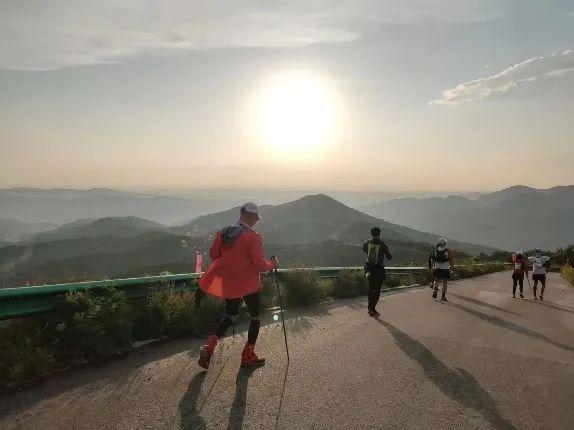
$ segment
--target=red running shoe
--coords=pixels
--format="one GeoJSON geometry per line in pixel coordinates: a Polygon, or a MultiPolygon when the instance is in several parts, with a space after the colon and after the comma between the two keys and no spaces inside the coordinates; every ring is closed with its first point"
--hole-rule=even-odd
{"type": "Polygon", "coordinates": [[[242,354],[241,363],[241,367],[248,367],[261,366],[265,364],[265,358],[259,358],[254,351],[254,344],[246,344],[243,350],[242,354]]]}
{"type": "Polygon", "coordinates": [[[210,362],[211,358],[213,355],[216,345],[217,347],[218,340],[217,336],[211,335],[208,340],[206,344],[201,347],[199,356],[198,365],[204,369],[208,369],[210,362]]]}

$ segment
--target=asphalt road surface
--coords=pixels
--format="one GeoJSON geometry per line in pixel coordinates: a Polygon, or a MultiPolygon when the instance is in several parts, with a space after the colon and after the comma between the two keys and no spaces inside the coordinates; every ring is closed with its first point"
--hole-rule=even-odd
{"type": "Polygon", "coordinates": [[[544,302],[534,301],[527,286],[527,299],[512,299],[510,273],[504,272],[450,284],[448,304],[433,300],[429,287],[384,294],[380,307],[383,316],[378,320],[367,316],[364,298],[333,302],[329,305],[286,311],[291,361],[287,364],[280,324],[271,321],[261,330],[258,352],[267,358],[267,366],[254,370],[240,370],[239,362],[245,334],[223,340],[208,372],[202,371],[196,364],[200,339],[189,339],[170,342],[97,367],[81,369],[51,378],[44,383],[7,398],[0,399],[0,429],[275,429],[468,429],[574,429],[574,290],[557,274],[550,274],[544,302]]]}

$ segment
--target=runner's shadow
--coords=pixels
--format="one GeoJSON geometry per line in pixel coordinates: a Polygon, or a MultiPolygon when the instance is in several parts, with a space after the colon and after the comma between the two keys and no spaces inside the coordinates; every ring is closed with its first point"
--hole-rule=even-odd
{"type": "Polygon", "coordinates": [[[520,316],[520,314],[513,312],[508,310],[488,303],[480,300],[460,295],[454,293],[450,293],[450,295],[454,296],[468,302],[484,307],[494,310],[503,312],[518,316],[520,316]]]}
{"type": "Polygon", "coordinates": [[[186,392],[180,401],[179,406],[181,421],[181,430],[202,430],[206,429],[206,424],[199,414],[198,408],[199,396],[203,382],[206,376],[206,371],[202,371],[194,376],[191,381],[186,392]]]}
{"type": "Polygon", "coordinates": [[[542,334],[530,329],[511,322],[507,321],[496,316],[490,315],[458,304],[446,302],[438,302],[442,304],[460,309],[478,318],[490,323],[514,332],[532,337],[533,338],[542,340],[559,348],[572,352],[574,352],[574,348],[562,343],[553,340],[542,334]]]}
{"type": "Polygon", "coordinates": [[[245,417],[246,407],[247,390],[249,379],[257,369],[256,367],[252,367],[248,368],[240,368],[236,378],[236,390],[233,404],[229,413],[228,425],[227,429],[230,430],[242,429],[245,417]]]}
{"type": "Polygon", "coordinates": [[[494,400],[473,376],[464,369],[456,367],[456,371],[451,369],[438,359],[428,348],[393,325],[380,319],[376,319],[380,324],[389,330],[398,345],[405,354],[420,365],[428,378],[439,390],[453,400],[468,408],[475,410],[496,429],[512,430],[516,428],[500,414],[494,400]]]}
{"type": "Polygon", "coordinates": [[[552,303],[553,302],[541,301],[537,300],[539,301],[532,301],[535,303],[539,305],[545,306],[554,309],[559,310],[565,312],[574,314],[574,311],[567,308],[562,307],[552,303]]]}

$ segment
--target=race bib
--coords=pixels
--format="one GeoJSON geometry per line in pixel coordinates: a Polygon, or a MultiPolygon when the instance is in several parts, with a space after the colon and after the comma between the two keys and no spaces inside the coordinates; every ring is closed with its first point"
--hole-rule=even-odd
{"type": "Polygon", "coordinates": [[[514,266],[515,270],[520,270],[522,268],[522,264],[520,263],[515,263],[514,266]]]}

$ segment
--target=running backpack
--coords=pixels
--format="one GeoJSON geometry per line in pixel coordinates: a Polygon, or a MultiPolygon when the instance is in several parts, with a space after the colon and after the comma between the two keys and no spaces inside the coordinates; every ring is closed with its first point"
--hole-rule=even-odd
{"type": "Polygon", "coordinates": [[[446,250],[446,248],[442,250],[435,250],[435,261],[439,263],[444,263],[449,261],[447,248],[446,250]]]}
{"type": "Polygon", "coordinates": [[[367,263],[372,266],[373,266],[379,263],[380,244],[374,243],[370,243],[368,244],[367,253],[367,263]]]}

